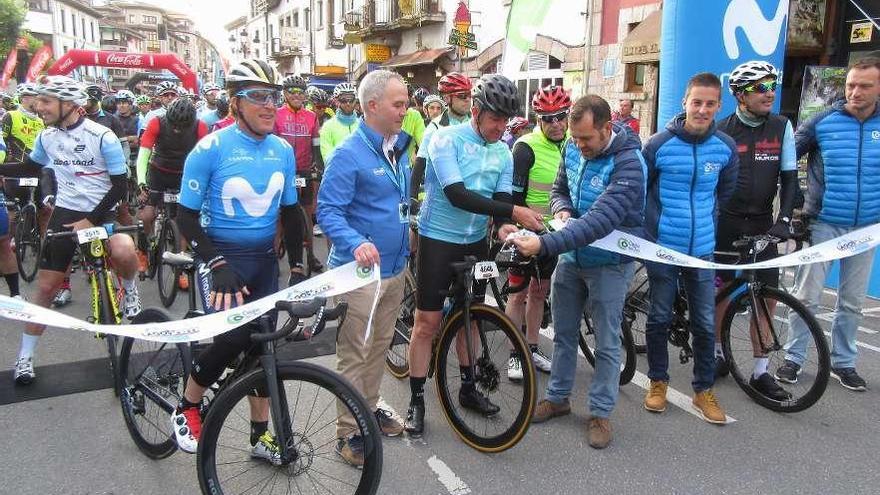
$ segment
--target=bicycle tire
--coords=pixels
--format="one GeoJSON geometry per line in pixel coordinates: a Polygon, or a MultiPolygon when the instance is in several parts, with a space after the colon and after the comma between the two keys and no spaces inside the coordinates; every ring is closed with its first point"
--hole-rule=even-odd
{"type": "MultiPolygon", "coordinates": [[[[182,396],[187,378],[190,372],[190,350],[186,344],[166,344],[127,337],[122,342],[119,358],[119,367],[121,380],[120,403],[127,430],[138,449],[149,458],[162,459],[172,455],[178,447],[170,434],[170,414],[167,409],[169,405],[176,405],[182,396]],[[161,404],[151,397],[161,396],[167,403],[161,404]],[[151,426],[153,434],[148,433],[146,426],[151,426]],[[136,352],[143,347],[146,351],[136,352]],[[148,411],[150,403],[153,407],[148,411]]],[[[173,321],[173,317],[161,308],[146,308],[132,320],[133,324],[173,321]]]]}
{"type": "MultiPolygon", "coordinates": [[[[816,347],[816,365],[815,380],[806,392],[796,399],[785,401],[776,401],[755,390],[749,383],[749,378],[752,374],[751,367],[740,364],[731,345],[731,327],[734,316],[745,307],[749,307],[748,299],[750,296],[748,291],[744,291],[731,301],[722,320],[721,337],[722,349],[730,370],[730,374],[743,391],[758,404],[773,411],[790,413],[803,411],[816,403],[824,393],[830,376],[830,355],[826,339],[818,322],[805,306],[797,298],[782,290],[763,285],[756,296],[760,299],[773,299],[794,311],[803,319],[816,347]]],[[[774,319],[783,319],[778,317],[774,314],[774,319]]],[[[785,335],[777,337],[785,339],[785,335]]]]}
{"type": "Polygon", "coordinates": [[[22,279],[29,283],[33,281],[38,270],[41,251],[41,241],[37,221],[36,206],[32,203],[28,203],[21,210],[19,216],[19,220],[16,226],[14,234],[15,244],[15,252],[18,271],[22,279]]]}
{"type": "Polygon", "coordinates": [[[172,306],[176,298],[178,290],[178,282],[180,271],[172,266],[160,260],[162,255],[165,251],[170,251],[175,253],[179,251],[178,243],[180,239],[180,233],[175,221],[171,218],[166,218],[163,223],[157,245],[159,251],[156,276],[158,285],[160,299],[164,307],[168,308],[172,306]]]}
{"type": "Polygon", "coordinates": [[[161,229],[164,224],[165,213],[157,214],[153,222],[153,233],[148,232],[144,233],[149,237],[147,241],[147,269],[143,277],[152,280],[156,277],[158,268],[161,263],[162,259],[161,229]]]}
{"type": "MultiPolygon", "coordinates": [[[[496,453],[512,448],[523,438],[529,428],[534,409],[537,389],[535,368],[531,359],[521,359],[523,378],[515,383],[501,377],[502,370],[506,369],[511,349],[521,356],[531,356],[530,350],[521,332],[514,328],[508,317],[499,309],[481,304],[473,304],[470,309],[471,320],[477,323],[482,358],[489,354],[489,362],[480,363],[480,375],[474,378],[478,387],[491,392],[502,390],[498,395],[514,396],[504,390],[521,390],[521,396],[511,424],[498,434],[490,436],[480,435],[466,424],[466,414],[460,414],[452,404],[458,399],[449,390],[449,357],[455,355],[455,342],[459,329],[463,328],[463,311],[458,310],[449,317],[442,329],[434,357],[435,383],[437,392],[444,414],[453,430],[470,447],[485,453],[496,453]],[[503,333],[507,342],[496,345],[494,350],[499,356],[491,358],[493,349],[486,345],[486,324],[491,324],[503,333]]],[[[460,372],[456,364],[452,374],[460,376],[460,372]]],[[[484,432],[490,424],[485,423],[484,432]]]]}
{"type": "MultiPolygon", "coordinates": [[[[98,298],[100,321],[101,324],[110,325],[117,325],[121,323],[113,297],[110,293],[113,289],[110,272],[105,270],[100,270],[95,274],[98,290],[98,298]]],[[[111,334],[106,334],[102,336],[106,340],[108,348],[108,358],[113,387],[114,396],[119,396],[120,384],[120,377],[118,369],[118,358],[116,350],[116,336],[111,334]]]]}
{"type": "MultiPolygon", "coordinates": [[[[622,353],[621,366],[621,370],[619,378],[619,385],[626,385],[631,381],[635,373],[636,365],[636,351],[632,335],[628,326],[622,322],[621,327],[621,347],[622,353]]],[[[582,325],[578,335],[578,343],[581,351],[590,365],[595,369],[595,356],[592,347],[589,346],[590,341],[594,342],[594,330],[588,315],[584,313],[584,324],[582,325]]]]}
{"type": "MultiPolygon", "coordinates": [[[[340,375],[314,364],[299,362],[289,362],[278,365],[278,375],[283,393],[289,396],[288,387],[296,387],[298,394],[312,386],[316,387],[314,404],[318,404],[318,393],[327,392],[331,395],[325,409],[332,409],[330,422],[324,418],[313,418],[311,414],[294,414],[292,429],[303,425],[304,431],[294,433],[296,445],[303,454],[291,465],[274,467],[264,461],[255,461],[255,466],[267,470],[277,470],[268,477],[272,479],[280,475],[285,486],[296,483],[298,491],[289,493],[307,493],[300,484],[300,479],[306,483],[314,477],[325,475],[317,469],[310,470],[314,463],[330,462],[328,469],[345,470],[339,476],[360,473],[360,478],[350,493],[369,495],[378,492],[382,469],[382,445],[379,427],[366,402],[354,388],[340,375]],[[360,428],[364,442],[364,465],[361,471],[342,463],[334,452],[336,432],[334,427],[337,402],[347,408],[360,428]],[[314,433],[327,435],[331,440],[309,441],[310,427],[319,428],[314,433]],[[331,452],[321,454],[315,450],[329,447],[331,452]],[[283,478],[289,474],[304,474],[302,477],[283,478]]],[[[224,424],[232,417],[232,421],[248,421],[240,415],[248,416],[247,412],[234,410],[237,405],[244,402],[242,408],[247,409],[247,393],[267,380],[263,369],[255,369],[242,376],[233,383],[223,388],[211,404],[204,422],[198,450],[197,467],[199,482],[202,493],[214,495],[240,493],[230,488],[229,483],[241,481],[244,485],[253,485],[240,468],[247,467],[239,458],[241,449],[232,447],[228,435],[240,436],[239,428],[230,427],[224,432],[224,424]],[[226,452],[217,453],[219,442],[236,460],[235,470],[241,475],[224,480],[218,471],[218,456],[225,460],[226,452]]],[[[322,485],[320,493],[345,493],[322,485]]],[[[324,484],[336,483],[340,480],[332,478],[324,484]]],[[[299,407],[299,395],[294,409],[299,407]]],[[[261,475],[260,480],[266,480],[267,476],[261,475]]],[[[306,397],[305,404],[312,401],[306,397]]]]}
{"type": "Polygon", "coordinates": [[[409,376],[409,364],[408,357],[412,328],[414,323],[415,301],[415,280],[411,272],[407,269],[405,274],[404,287],[404,297],[401,303],[399,314],[395,322],[395,333],[385,355],[386,368],[395,378],[402,379],[409,376]]]}

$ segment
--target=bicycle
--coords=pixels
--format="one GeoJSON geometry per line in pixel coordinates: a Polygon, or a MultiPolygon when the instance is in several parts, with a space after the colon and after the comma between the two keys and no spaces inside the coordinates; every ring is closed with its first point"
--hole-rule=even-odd
{"type": "Polygon", "coordinates": [[[39,184],[39,179],[35,177],[27,178],[3,178],[4,184],[13,184],[24,190],[27,199],[23,202],[20,197],[4,199],[2,206],[10,210],[11,217],[16,219],[12,230],[17,269],[21,278],[27,282],[33,282],[38,268],[41,251],[41,236],[37,216],[38,207],[35,202],[35,192],[39,184]]]}
{"type": "MultiPolygon", "coordinates": [[[[82,267],[87,276],[90,289],[91,312],[86,321],[108,325],[122,325],[122,315],[119,302],[123,294],[123,289],[113,273],[109,257],[108,242],[109,236],[114,233],[132,233],[142,231],[142,225],[126,226],[119,226],[109,223],[104,225],[76,231],[53,232],[49,230],[46,234],[46,244],[50,243],[54,240],[75,237],[82,267]]],[[[112,379],[114,395],[119,395],[120,385],[120,375],[118,370],[117,337],[111,334],[96,333],[96,337],[105,340],[108,346],[109,366],[112,379]]]]}
{"type": "Polygon", "coordinates": [[[152,230],[149,234],[147,249],[147,271],[139,274],[140,280],[156,278],[161,302],[167,308],[174,304],[178,290],[178,280],[180,272],[162,261],[162,256],[166,251],[177,252],[181,250],[181,241],[182,237],[175,219],[179,200],[179,191],[167,190],[163,192],[150,191],[150,194],[161,194],[161,200],[155,205],[156,213],[152,230]]]}
{"type": "MultiPolygon", "coordinates": [[[[716,295],[716,307],[731,298],[722,318],[720,337],[723,355],[738,386],[759,405],[777,412],[798,412],[809,408],[821,398],[827,385],[830,373],[830,356],[827,343],[817,320],[799,300],[784,290],[769,286],[758,280],[756,270],[745,270],[716,295]],[[778,383],[791,397],[787,400],[773,400],[750,386],[751,366],[756,353],[769,356],[771,363],[767,370],[773,371],[782,364],[786,352],[785,345],[788,339],[788,325],[792,317],[800,318],[807,328],[812,345],[808,342],[806,356],[796,383],[778,383]]],[[[668,341],[681,349],[678,360],[685,365],[694,355],[688,342],[689,328],[687,300],[681,285],[674,304],[674,316],[669,330],[668,341]]],[[[779,240],[766,235],[744,236],[733,244],[737,252],[717,252],[718,256],[735,258],[737,263],[743,260],[755,262],[759,253],[779,240]]],[[[638,301],[631,301],[632,291],[626,301],[627,310],[633,313],[644,311],[638,301]]],[[[644,334],[644,328],[632,327],[635,331],[644,334]]]]}
{"type": "MultiPolygon", "coordinates": [[[[323,297],[307,302],[278,302],[275,309],[287,313],[291,319],[277,331],[273,319],[266,314],[259,318],[260,331],[252,335],[252,340],[259,345],[259,352],[245,354],[232,366],[233,370],[211,387],[202,404],[203,428],[197,459],[199,483],[203,493],[243,493],[255,487],[287,487],[286,493],[377,493],[382,467],[381,435],[375,419],[361,396],[344,378],[325,368],[310,363],[278,361],[275,352],[277,340],[300,341],[322,333],[326,321],[344,318],[346,306],[343,302],[328,311],[323,297]],[[281,464],[274,466],[265,461],[250,459],[239,446],[250,428],[247,395],[259,386],[267,386],[271,411],[270,421],[280,448],[281,464]],[[361,471],[335,460],[337,406],[342,408],[354,417],[364,444],[365,465],[361,471]],[[309,328],[301,324],[301,320],[315,315],[315,322],[309,328]]],[[[122,407],[127,428],[139,449],[150,458],[161,459],[174,453],[176,446],[168,431],[169,418],[182,396],[192,357],[200,348],[201,344],[170,344],[125,338],[120,358],[120,368],[123,372],[122,407]]],[[[163,260],[187,274],[192,284],[196,266],[188,255],[164,253],[163,260]]],[[[163,308],[147,308],[136,318],[135,323],[157,323],[173,319],[163,308]]],[[[191,290],[188,317],[197,316],[195,290],[191,290]]]]}
{"type": "MultiPolygon", "coordinates": [[[[319,267],[320,263],[314,253],[314,222],[301,203],[296,203],[301,216],[301,223],[303,230],[303,254],[302,258],[303,262],[303,272],[305,277],[309,278],[313,272],[319,272],[323,270],[319,267]]],[[[315,182],[320,183],[320,176],[317,170],[313,169],[305,176],[297,175],[295,183],[299,194],[306,187],[315,182]]],[[[284,257],[286,250],[284,243],[283,236],[278,239],[279,246],[277,250],[279,260],[284,257]]]]}

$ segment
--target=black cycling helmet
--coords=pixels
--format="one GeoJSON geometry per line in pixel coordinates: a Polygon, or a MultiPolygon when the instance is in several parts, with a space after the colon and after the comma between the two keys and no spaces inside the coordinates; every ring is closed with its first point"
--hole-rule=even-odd
{"type": "Polygon", "coordinates": [[[505,76],[498,74],[489,74],[482,76],[472,91],[473,100],[480,110],[489,110],[509,118],[519,113],[520,109],[517,93],[517,88],[515,84],[505,76]]]}
{"type": "Polygon", "coordinates": [[[420,108],[423,106],[426,97],[430,94],[428,90],[424,87],[420,87],[415,90],[412,97],[420,108]]]}
{"type": "Polygon", "coordinates": [[[105,94],[104,90],[99,86],[93,84],[86,87],[85,91],[89,98],[90,99],[98,101],[101,101],[105,94]]]}
{"type": "Polygon", "coordinates": [[[102,110],[108,113],[116,113],[117,107],[117,101],[114,95],[106,95],[100,100],[102,110]]]}
{"type": "Polygon", "coordinates": [[[178,98],[169,106],[165,115],[166,121],[175,128],[189,128],[196,121],[196,110],[192,101],[188,98],[178,98]]]}
{"type": "Polygon", "coordinates": [[[226,117],[229,112],[229,99],[226,91],[219,93],[215,101],[216,111],[218,115],[222,118],[226,117]]]}
{"type": "Polygon", "coordinates": [[[284,90],[291,89],[299,89],[303,91],[306,91],[308,84],[307,79],[299,75],[289,75],[284,78],[282,82],[282,86],[284,90]]]}

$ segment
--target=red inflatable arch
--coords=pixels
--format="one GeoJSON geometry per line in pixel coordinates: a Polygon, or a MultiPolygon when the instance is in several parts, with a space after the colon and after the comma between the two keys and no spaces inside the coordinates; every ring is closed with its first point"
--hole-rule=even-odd
{"type": "Polygon", "coordinates": [[[96,66],[126,68],[167,69],[179,78],[183,86],[194,92],[198,91],[196,74],[176,55],[172,53],[157,54],[83,50],[79,49],[70,49],[48,69],[48,75],[66,75],[79,66],[96,66]]]}

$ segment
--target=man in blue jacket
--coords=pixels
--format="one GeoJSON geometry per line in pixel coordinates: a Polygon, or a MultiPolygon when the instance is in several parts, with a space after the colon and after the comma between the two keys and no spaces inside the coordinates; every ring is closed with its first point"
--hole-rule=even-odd
{"type": "MultiPolygon", "coordinates": [[[[817,244],[880,221],[880,95],[880,59],[873,58],[860,61],[848,70],[845,87],[846,102],[840,101],[799,127],[795,135],[798,158],[809,152],[808,187],[803,215],[811,221],[812,243],[817,244]]],[[[863,251],[856,245],[848,250],[852,255],[841,260],[838,299],[832,329],[832,373],[844,387],[856,391],[864,391],[867,383],[855,371],[857,355],[856,335],[875,250],[863,251]]],[[[784,364],[775,372],[778,380],[788,383],[796,383],[807,353],[808,330],[802,320],[792,316],[790,340],[786,345],[787,353],[784,364]]],[[[795,294],[813,313],[817,312],[830,262],[802,265],[797,272],[795,294]]]]}
{"type": "MultiPolygon", "coordinates": [[[[364,115],[350,139],[345,140],[330,157],[318,197],[317,219],[322,229],[332,242],[328,265],[335,268],[355,260],[363,268],[380,264],[382,280],[378,303],[373,316],[371,338],[364,340],[376,288],[375,283],[348,293],[343,298],[349,305],[347,315],[337,334],[337,370],[363,395],[374,412],[382,432],[387,436],[397,436],[403,432],[403,426],[393,418],[390,412],[377,407],[385,353],[394,334],[395,321],[404,293],[404,270],[409,250],[409,167],[407,149],[411,137],[400,130],[407,109],[408,95],[404,80],[394,72],[379,70],[367,74],[359,88],[364,115]]],[[[363,442],[359,436],[350,434],[357,426],[345,407],[340,406],[337,422],[338,453],[347,463],[361,467],[364,461],[363,442]]]]}
{"type": "Polygon", "coordinates": [[[551,193],[551,209],[557,219],[571,219],[563,229],[543,236],[515,239],[518,249],[526,255],[560,256],[552,286],[553,318],[555,329],[553,362],[545,400],[539,401],[532,422],[540,422],[570,413],[569,398],[573,384],[577,361],[578,333],[589,294],[589,310],[596,332],[596,366],[588,397],[590,414],[588,433],[590,447],[602,449],[611,441],[610,415],[615,405],[619,388],[622,312],[627,290],[634,271],[632,259],[588,246],[616,229],[635,231],[641,226],[644,201],[645,165],[638,136],[625,125],[612,124],[610,105],[599,96],[586,95],[574,104],[570,116],[571,139],[564,144],[562,165],[559,169],[551,193]]]}
{"type": "MultiPolygon", "coordinates": [[[[684,101],[684,112],[668,123],[665,130],[652,136],[643,150],[648,172],[644,229],[647,239],[674,251],[705,259],[712,259],[715,243],[715,218],[718,206],[727,203],[735,189],[739,164],[736,144],[730,137],[716,129],[714,118],[720,107],[721,82],[713,73],[699,73],[689,80],[684,101]]],[[[693,405],[707,422],[725,424],[726,416],[711,390],[715,376],[714,345],[714,270],[683,268],[670,264],[647,262],[652,304],[646,326],[646,338],[651,384],[643,405],[647,410],[660,413],[666,409],[666,393],[669,379],[668,368],[667,333],[673,316],[673,306],[681,276],[687,293],[694,353],[693,405]]]]}

